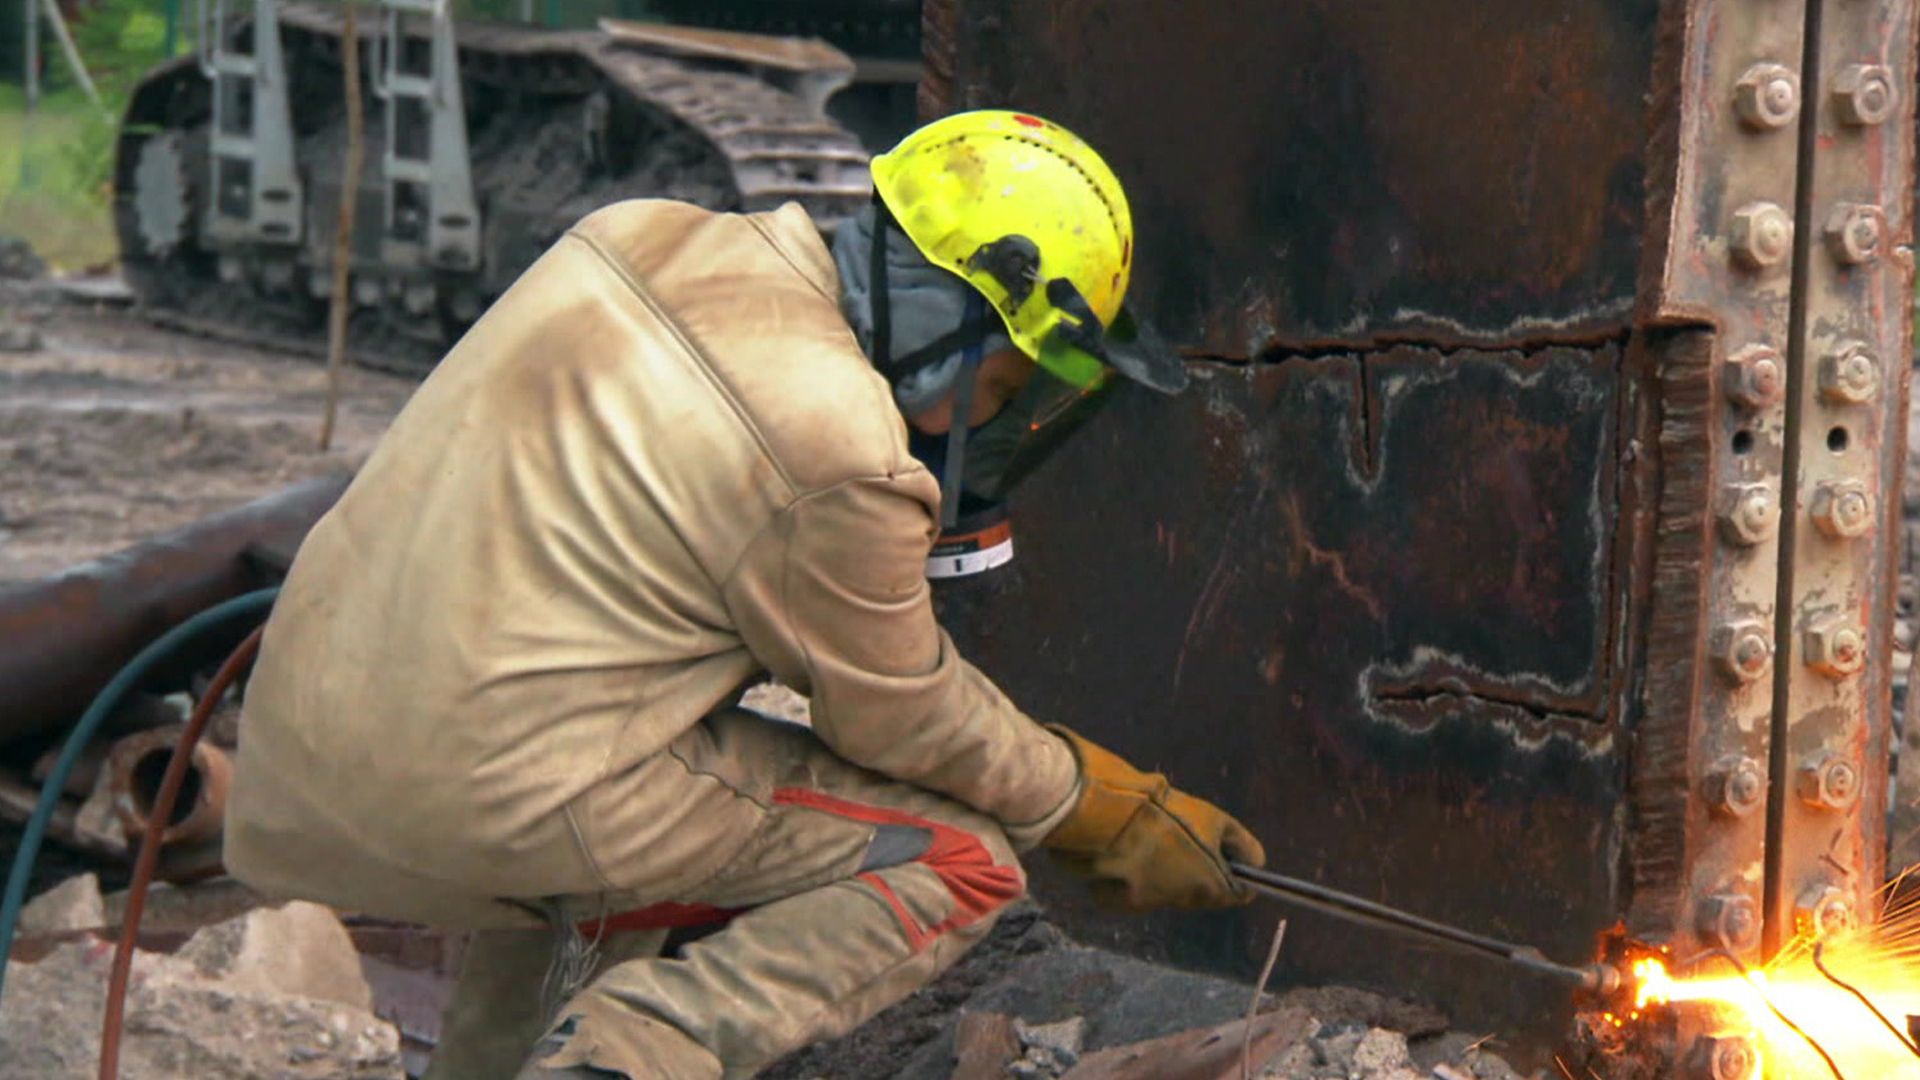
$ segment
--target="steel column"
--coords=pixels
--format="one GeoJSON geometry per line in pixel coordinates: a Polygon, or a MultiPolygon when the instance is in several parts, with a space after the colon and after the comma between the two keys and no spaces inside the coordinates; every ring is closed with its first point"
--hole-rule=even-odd
{"type": "Polygon", "coordinates": [[[1785,444],[1787,495],[1776,621],[1780,660],[1773,679],[1773,742],[1766,892],[1766,946],[1775,950],[1796,934],[1823,934],[1864,916],[1884,877],[1892,635],[1911,346],[1914,14],[1912,0],[1808,0],[1807,106],[1802,118],[1799,205],[1785,444]]]}
{"type": "Polygon", "coordinates": [[[1774,641],[1790,302],[1796,201],[1797,123],[1805,87],[1800,71],[1804,17],[1799,5],[1748,0],[1708,0],[1670,7],[1663,18],[1650,169],[1657,170],[1642,323],[1676,328],[1649,339],[1660,369],[1662,502],[1651,616],[1645,716],[1637,743],[1631,929],[1686,954],[1721,946],[1750,955],[1761,943],[1774,641]]]}

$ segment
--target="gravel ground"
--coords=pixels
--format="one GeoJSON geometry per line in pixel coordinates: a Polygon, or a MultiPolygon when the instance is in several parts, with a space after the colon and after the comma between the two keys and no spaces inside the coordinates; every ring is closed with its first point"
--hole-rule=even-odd
{"type": "Polygon", "coordinates": [[[317,447],[327,374],[321,364],[160,330],[118,309],[55,303],[42,288],[0,286],[0,332],[10,331],[16,349],[37,339],[37,347],[0,351],[0,582],[39,577],[265,495],[312,476],[357,466],[411,393],[413,381],[358,369],[346,370],[336,439],[327,453],[317,447]]]}

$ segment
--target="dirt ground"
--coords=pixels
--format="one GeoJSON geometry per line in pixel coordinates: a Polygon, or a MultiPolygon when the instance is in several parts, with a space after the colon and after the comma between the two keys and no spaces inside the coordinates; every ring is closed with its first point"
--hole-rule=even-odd
{"type": "Polygon", "coordinates": [[[412,391],[413,381],[360,369],[346,369],[334,447],[322,453],[317,445],[327,381],[323,364],[158,329],[114,305],[58,303],[45,286],[0,285],[0,326],[39,344],[22,352],[0,349],[0,582],[42,576],[253,499],[308,477],[358,466],[412,391]]]}

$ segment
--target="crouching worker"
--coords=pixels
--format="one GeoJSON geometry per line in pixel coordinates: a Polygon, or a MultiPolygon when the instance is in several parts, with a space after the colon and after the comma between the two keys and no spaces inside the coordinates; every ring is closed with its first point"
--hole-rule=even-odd
{"type": "Polygon", "coordinates": [[[430,1075],[441,1080],[607,1076],[670,1080],[747,1077],[795,1047],[846,1031],[950,966],[1025,889],[1018,854],[1038,845],[1059,853],[1125,906],[1209,907],[1246,901],[1226,861],[1262,861],[1260,846],[1234,819],[1069,731],[1036,724],[954,650],[931,608],[925,561],[945,519],[998,499],[1121,376],[1171,393],[1186,381],[1178,360],[1122,310],[1133,236],[1121,186],[1095,152],[1062,128],[1025,114],[981,112],[936,121],[872,164],[878,197],[827,246],[799,207],[739,216],[661,200],[617,203],[582,220],[503,294],[420,387],[348,491],[305,540],[270,622],[248,696],[225,845],[229,869],[262,892],[476,933],[430,1075]],[[739,710],[739,690],[766,673],[812,697],[812,730],[739,710]],[[662,956],[668,929],[712,922],[725,927],[662,956]]]}

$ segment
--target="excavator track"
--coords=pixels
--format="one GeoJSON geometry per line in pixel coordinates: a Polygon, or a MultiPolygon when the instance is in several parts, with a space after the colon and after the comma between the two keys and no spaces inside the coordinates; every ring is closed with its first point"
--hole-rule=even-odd
{"type": "MultiPolygon", "coordinates": [[[[356,303],[349,331],[349,354],[356,364],[422,374],[513,279],[581,216],[612,202],[639,197],[675,198],[718,210],[757,212],[797,201],[827,233],[868,199],[867,153],[853,134],[759,67],[644,46],[616,33],[473,24],[454,29],[482,240],[480,266],[463,270],[397,264],[384,244],[383,103],[369,92],[352,259],[356,303]]],[[[338,6],[285,4],[279,14],[291,108],[295,158],[306,197],[299,240],[274,244],[214,239],[205,228],[212,83],[191,59],[174,61],[150,72],[133,97],[118,148],[116,214],[126,276],[150,317],[177,328],[316,355],[324,351],[323,323],[346,146],[341,76],[342,11],[338,6]]],[[[379,19],[367,16],[357,27],[365,71],[379,32],[379,19]]],[[[406,27],[404,48],[424,41],[425,24],[406,27]]],[[[227,29],[236,42],[252,30],[243,19],[227,29]]]]}

